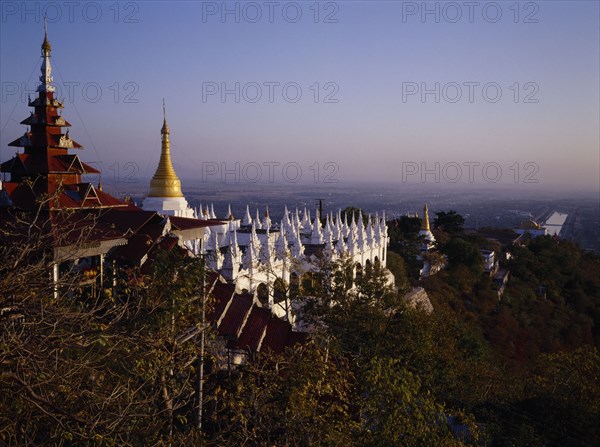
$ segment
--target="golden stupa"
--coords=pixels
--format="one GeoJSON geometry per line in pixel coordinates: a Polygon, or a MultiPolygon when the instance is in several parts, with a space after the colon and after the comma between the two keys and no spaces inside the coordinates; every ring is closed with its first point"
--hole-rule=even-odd
{"type": "Polygon", "coordinates": [[[181,182],[176,173],[173,167],[170,155],[170,143],[169,136],[170,132],[167,124],[165,106],[163,100],[163,106],[164,120],[161,132],[162,137],[161,154],[159,163],[155,173],[151,181],[150,186],[149,197],[183,197],[181,189],[181,182]]]}

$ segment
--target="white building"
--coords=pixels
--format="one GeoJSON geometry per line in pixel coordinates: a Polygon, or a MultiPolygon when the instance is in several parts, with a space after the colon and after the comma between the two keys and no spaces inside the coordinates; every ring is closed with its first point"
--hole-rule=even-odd
{"type": "Polygon", "coordinates": [[[286,206],[281,222],[273,222],[267,210],[262,219],[258,210],[253,219],[248,206],[243,219],[236,219],[229,208],[226,216],[218,219],[212,205],[195,210],[191,209],[181,191],[181,183],[172,166],[170,154],[169,130],[165,118],[162,129],[162,146],[159,164],[150,185],[150,191],[143,203],[143,209],[179,217],[189,217],[208,221],[202,239],[181,241],[193,254],[206,256],[208,266],[217,272],[229,282],[235,284],[237,293],[246,291],[253,294],[263,307],[268,307],[276,315],[294,322],[294,313],[285,297],[291,287],[299,286],[302,276],[318,269],[318,260],[323,257],[336,261],[342,257],[351,259],[355,275],[364,268],[377,263],[385,268],[389,241],[385,215],[368,216],[366,220],[360,215],[349,224],[346,215],[343,219],[340,211],[326,215],[323,220],[317,210],[313,219],[309,210],[289,212],[286,206]]]}

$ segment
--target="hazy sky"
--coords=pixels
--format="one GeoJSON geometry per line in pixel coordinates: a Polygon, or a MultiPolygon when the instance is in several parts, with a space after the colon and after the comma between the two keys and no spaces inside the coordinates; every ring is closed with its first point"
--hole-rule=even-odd
{"type": "Polygon", "coordinates": [[[43,13],[47,13],[55,82],[66,105],[64,116],[73,124],[70,135],[85,147],[82,159],[101,163],[106,176],[152,176],[159,156],[163,97],[166,101],[175,167],[180,176],[210,180],[247,181],[272,176],[274,181],[352,181],[441,182],[514,183],[535,186],[563,185],[579,189],[599,189],[599,97],[600,10],[598,1],[480,2],[325,1],[283,2],[39,2],[3,1],[0,32],[1,81],[0,158],[3,162],[15,152],[6,145],[25,131],[18,123],[29,114],[25,96],[38,84],[43,13]]]}

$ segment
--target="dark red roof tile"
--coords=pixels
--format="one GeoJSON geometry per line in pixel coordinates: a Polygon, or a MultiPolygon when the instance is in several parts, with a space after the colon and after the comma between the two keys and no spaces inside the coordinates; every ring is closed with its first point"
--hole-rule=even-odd
{"type": "Polygon", "coordinates": [[[286,345],[289,335],[291,332],[291,326],[288,322],[278,318],[274,317],[268,321],[266,333],[260,350],[270,350],[276,353],[281,353],[286,345]]]}
{"type": "Polygon", "coordinates": [[[239,349],[248,350],[252,352],[257,352],[260,348],[264,336],[267,328],[267,325],[272,315],[270,310],[259,307],[255,305],[252,309],[249,316],[244,325],[241,333],[234,349],[239,349]]]}
{"type": "Polygon", "coordinates": [[[239,335],[245,321],[253,305],[253,295],[249,294],[235,294],[232,299],[232,301],[225,314],[218,328],[218,335],[237,338],[239,335]]]}

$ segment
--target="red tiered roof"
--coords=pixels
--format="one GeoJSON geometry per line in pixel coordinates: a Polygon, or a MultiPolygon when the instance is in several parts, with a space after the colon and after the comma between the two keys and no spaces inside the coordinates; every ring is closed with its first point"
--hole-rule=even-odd
{"type": "Polygon", "coordinates": [[[51,85],[50,47],[42,45],[42,58],[43,56],[41,83],[38,89],[37,97],[33,100],[29,99],[29,106],[34,108],[30,115],[20,123],[31,127],[23,135],[11,142],[9,146],[22,147],[24,152],[15,154],[13,158],[0,164],[0,172],[10,173],[10,180],[3,182],[3,186],[13,207],[26,210],[37,206],[36,199],[56,195],[44,205],[49,209],[77,209],[119,207],[128,206],[119,200],[95,188],[89,183],[82,183],[82,174],[100,174],[99,170],[81,161],[77,155],[69,153],[69,149],[83,148],[80,144],[70,138],[69,131],[63,132],[62,128],[72,126],[58,112],[65,106],[54,97],[54,89],[51,85]]]}

